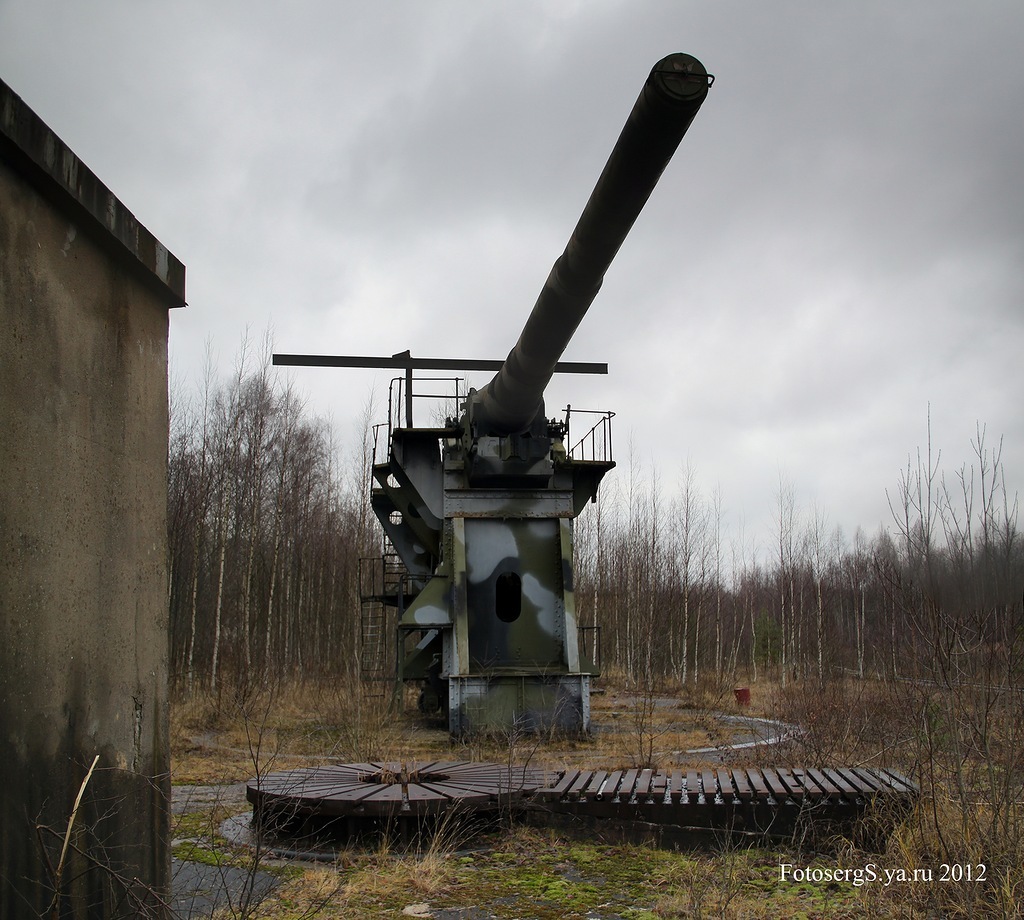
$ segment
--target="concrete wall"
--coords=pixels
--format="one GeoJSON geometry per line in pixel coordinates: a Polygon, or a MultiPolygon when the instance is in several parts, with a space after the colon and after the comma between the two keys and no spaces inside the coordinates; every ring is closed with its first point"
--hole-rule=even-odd
{"type": "Polygon", "coordinates": [[[96,755],[100,756],[76,820],[60,886],[60,916],[95,918],[132,916],[147,887],[166,892],[169,883],[167,675],[167,307],[184,304],[184,269],[6,86],[0,83],[0,918],[36,917],[50,906],[63,837],[82,779],[96,755]]]}

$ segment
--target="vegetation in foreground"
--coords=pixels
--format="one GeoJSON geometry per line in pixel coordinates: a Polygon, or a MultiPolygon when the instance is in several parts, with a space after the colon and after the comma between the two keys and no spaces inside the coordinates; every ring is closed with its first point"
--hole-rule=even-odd
{"type": "MultiPolygon", "coordinates": [[[[902,767],[923,783],[921,806],[891,834],[878,852],[846,839],[804,840],[744,849],[723,840],[709,840],[709,849],[678,852],[583,832],[503,823],[495,833],[467,840],[458,828],[448,828],[426,851],[412,852],[385,840],[366,850],[346,849],[325,865],[281,863],[259,852],[229,844],[219,833],[222,819],[248,809],[241,801],[200,804],[176,820],[177,857],[280,874],[282,882],[266,900],[222,908],[222,917],[313,918],[412,916],[454,918],[776,917],[1017,916],[1024,907],[1019,805],[1011,801],[994,808],[977,787],[958,789],[931,725],[905,721],[917,694],[905,687],[847,679],[826,686],[762,681],[753,685],[752,714],[803,724],[807,730],[781,748],[733,753],[733,762],[828,764],[872,762],[902,767]]],[[[361,689],[296,685],[269,691],[181,701],[174,706],[174,783],[228,786],[262,771],[365,758],[407,760],[452,757],[581,766],[698,763],[686,750],[737,740],[735,724],[721,721],[715,713],[739,714],[729,687],[705,685],[699,693],[665,684],[651,690],[658,705],[646,708],[636,686],[620,675],[607,679],[594,701],[595,734],[589,739],[493,737],[456,742],[410,713],[394,719],[384,700],[361,689]]],[[[974,753],[975,766],[992,765],[1004,776],[1007,738],[1005,725],[990,738],[991,760],[974,753]]],[[[931,692],[923,702],[937,716],[942,698],[931,692]]],[[[960,764],[960,778],[977,777],[968,764],[960,764]]]]}
{"type": "MultiPolygon", "coordinates": [[[[756,547],[729,537],[721,495],[704,493],[687,467],[674,494],[665,494],[657,473],[631,462],[576,522],[575,595],[581,625],[600,625],[604,692],[594,700],[596,736],[586,740],[508,737],[451,742],[443,731],[395,717],[357,682],[361,559],[382,552],[366,489],[373,452],[372,408],[353,444],[340,452],[328,425],[308,417],[294,391],[243,350],[232,379],[221,386],[211,377],[196,400],[174,399],[170,450],[171,668],[174,689],[174,782],[237,783],[256,773],[329,760],[460,758],[544,761],[552,766],[607,767],[694,762],[687,750],[734,741],[735,729],[712,715],[730,707],[733,686],[752,688],[755,712],[802,728],[785,746],[740,755],[781,764],[892,766],[913,777],[923,790],[919,808],[890,835],[883,853],[862,852],[857,841],[798,842],[781,849],[682,854],[515,829],[479,853],[462,853],[443,840],[430,854],[346,853],[336,866],[304,869],[253,910],[245,901],[228,911],[234,916],[381,916],[414,907],[423,916],[630,916],[1024,916],[1024,545],[1017,527],[1018,497],[1007,488],[1001,450],[978,425],[971,463],[945,472],[929,439],[889,491],[893,527],[870,538],[858,530],[850,541],[817,509],[799,509],[794,488],[780,476],[772,546],[756,547]],[[888,884],[779,876],[784,863],[800,869],[837,867],[911,873],[888,884]],[[607,865],[639,865],[635,876],[618,876],[607,865]]],[[[233,851],[215,836],[219,813],[210,808],[190,820],[189,845],[249,867],[267,864],[261,853],[233,851]]]]}
{"type": "Polygon", "coordinates": [[[630,844],[597,842],[520,826],[506,834],[491,847],[473,852],[445,851],[402,857],[387,851],[343,858],[341,867],[330,870],[312,869],[278,889],[273,899],[260,906],[260,917],[291,918],[311,912],[313,916],[367,918],[393,915],[506,918],[557,920],[564,918],[646,918],[742,916],[787,917],[872,917],[853,885],[817,885],[780,879],[779,861],[792,859],[781,851],[749,849],[699,853],[679,853],[630,844]]]}

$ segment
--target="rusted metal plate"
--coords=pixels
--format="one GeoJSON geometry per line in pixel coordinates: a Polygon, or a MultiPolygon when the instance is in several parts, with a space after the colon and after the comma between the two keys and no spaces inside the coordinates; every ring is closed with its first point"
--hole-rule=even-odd
{"type": "Polygon", "coordinates": [[[569,788],[567,794],[572,797],[578,797],[585,787],[591,783],[594,775],[592,771],[582,771],[569,788]]]}
{"type": "Polygon", "coordinates": [[[697,771],[692,769],[687,771],[686,782],[686,787],[687,799],[689,804],[697,804],[701,796],[701,790],[697,771]]]}
{"type": "Polygon", "coordinates": [[[372,762],[327,766],[269,774],[249,781],[246,795],[256,811],[273,812],[277,817],[410,816],[442,813],[456,806],[485,810],[531,795],[546,784],[551,776],[546,771],[498,764],[461,761],[435,761],[426,763],[372,762]]]}
{"type": "Polygon", "coordinates": [[[878,769],[875,773],[879,778],[887,782],[894,791],[901,794],[916,793],[917,791],[916,786],[904,776],[896,771],[889,769],[878,769]]]}
{"type": "Polygon", "coordinates": [[[760,771],[755,768],[751,768],[746,771],[756,798],[762,800],[767,800],[770,795],[769,789],[760,771]]]}
{"type": "Polygon", "coordinates": [[[596,799],[608,776],[607,771],[599,770],[594,773],[584,789],[582,791],[582,795],[585,800],[590,801],[596,799]]]}
{"type": "Polygon", "coordinates": [[[569,787],[580,774],[580,770],[568,770],[554,784],[541,789],[537,794],[538,798],[547,801],[556,801],[562,798],[569,787]]]}
{"type": "Polygon", "coordinates": [[[737,796],[733,781],[733,771],[722,769],[718,769],[716,773],[721,796],[726,803],[731,803],[737,800],[737,796]]]}
{"type": "Polygon", "coordinates": [[[837,772],[852,786],[856,789],[859,797],[869,798],[875,795],[879,788],[876,782],[871,781],[870,774],[866,777],[859,775],[853,768],[837,768],[837,772]]]}
{"type": "Polygon", "coordinates": [[[739,800],[743,802],[748,802],[754,797],[747,778],[746,772],[742,770],[733,771],[733,779],[739,800]]]}
{"type": "Polygon", "coordinates": [[[859,797],[860,793],[859,789],[848,781],[841,773],[840,771],[826,768],[822,770],[823,775],[833,783],[848,800],[854,801],[859,797]]]}
{"type": "Polygon", "coordinates": [[[603,801],[613,799],[615,796],[622,777],[622,771],[613,771],[608,777],[602,785],[595,797],[595,801],[603,801]]]}
{"type": "Polygon", "coordinates": [[[776,768],[776,773],[789,792],[789,794],[798,804],[803,800],[804,794],[804,788],[791,771],[785,768],[776,768]]]}
{"type": "Polygon", "coordinates": [[[842,795],[842,790],[834,784],[830,778],[826,776],[822,771],[814,769],[807,769],[805,774],[813,779],[816,784],[830,797],[838,797],[842,795]]]}
{"type": "Polygon", "coordinates": [[[681,770],[674,770],[671,775],[669,788],[670,796],[670,800],[673,805],[678,805],[683,794],[683,779],[681,770]]]}
{"type": "Polygon", "coordinates": [[[817,802],[828,799],[829,795],[828,791],[816,782],[812,775],[805,769],[794,768],[791,772],[794,777],[800,784],[804,791],[804,801],[817,802]]]}
{"type": "Polygon", "coordinates": [[[761,771],[764,778],[765,782],[774,798],[779,802],[783,802],[789,797],[788,790],[779,778],[774,768],[765,768],[761,771]]]}

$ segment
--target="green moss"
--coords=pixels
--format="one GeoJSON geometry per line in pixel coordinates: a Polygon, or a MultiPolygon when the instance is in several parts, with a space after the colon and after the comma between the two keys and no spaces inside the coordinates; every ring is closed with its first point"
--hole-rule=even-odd
{"type": "Polygon", "coordinates": [[[209,836],[215,832],[220,823],[214,818],[208,810],[204,812],[193,812],[175,816],[172,825],[172,833],[175,838],[195,838],[209,836]]]}
{"type": "MultiPolygon", "coordinates": [[[[337,916],[357,918],[398,913],[412,902],[427,901],[435,909],[483,908],[500,920],[529,916],[538,920],[581,920],[589,916],[621,917],[630,920],[666,920],[703,914],[712,916],[811,917],[828,916],[846,918],[869,916],[859,898],[863,891],[848,886],[779,880],[779,862],[798,862],[798,857],[768,850],[680,853],[643,846],[592,843],[519,828],[509,836],[494,838],[494,849],[444,856],[431,883],[419,888],[422,875],[412,874],[415,885],[378,889],[357,884],[361,876],[391,875],[396,863],[415,868],[416,857],[385,853],[346,853],[343,867],[329,869],[342,887],[353,881],[337,916]]],[[[189,816],[179,829],[194,832],[194,838],[178,843],[173,853],[179,858],[214,865],[251,866],[252,852],[231,847],[212,830],[219,826],[208,813],[189,816]]],[[[271,870],[292,877],[303,874],[301,869],[271,870]]]]}
{"type": "Polygon", "coordinates": [[[188,840],[175,845],[172,849],[172,853],[175,858],[184,861],[193,862],[215,867],[219,867],[231,864],[231,860],[223,849],[209,847],[199,842],[188,840]]]}

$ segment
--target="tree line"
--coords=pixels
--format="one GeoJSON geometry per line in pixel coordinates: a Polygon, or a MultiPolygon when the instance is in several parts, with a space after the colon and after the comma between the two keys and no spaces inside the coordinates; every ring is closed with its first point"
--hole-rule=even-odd
{"type": "Polygon", "coordinates": [[[201,688],[217,692],[226,673],[234,680],[274,677],[339,675],[356,667],[348,651],[358,639],[358,560],[377,544],[360,471],[345,466],[330,426],[309,414],[292,386],[281,381],[269,366],[269,349],[254,357],[248,343],[244,343],[233,374],[228,381],[217,381],[209,369],[197,394],[172,393],[169,450],[169,505],[171,668],[173,683],[180,691],[201,688]]]}
{"type": "MultiPolygon", "coordinates": [[[[722,495],[702,492],[693,469],[685,469],[678,489],[667,495],[657,473],[631,463],[603,486],[601,497],[576,521],[576,605],[580,626],[599,626],[602,664],[637,678],[691,683],[773,675],[784,682],[847,673],[863,676],[927,678],[943,662],[979,662],[998,651],[1001,662],[1024,641],[1024,550],[1019,533],[1017,499],[1006,488],[1000,445],[990,448],[980,426],[973,443],[974,463],[947,475],[927,445],[888,492],[894,525],[870,538],[859,530],[850,541],[819,512],[800,514],[793,486],[781,481],[776,495],[773,544],[759,551],[725,534],[722,495]]],[[[169,463],[169,503],[171,670],[178,691],[218,691],[226,680],[357,676],[360,607],[359,559],[381,554],[381,534],[369,506],[372,406],[349,444],[340,446],[330,425],[310,414],[291,385],[274,374],[267,354],[244,344],[230,378],[218,381],[211,369],[196,392],[172,391],[169,463]]]]}
{"type": "Polygon", "coordinates": [[[870,538],[859,528],[851,541],[816,508],[801,515],[792,485],[781,480],[775,495],[774,544],[761,550],[723,536],[722,496],[700,492],[693,469],[685,468],[678,492],[666,498],[654,470],[644,479],[631,463],[625,481],[606,486],[600,503],[577,522],[578,607],[582,622],[602,625],[602,652],[630,675],[688,683],[708,678],[768,675],[786,681],[849,674],[861,677],[936,679],[941,667],[980,668],[998,658],[1003,668],[1024,646],[1024,548],[1018,528],[1018,498],[1007,490],[1000,445],[989,448],[981,426],[972,442],[974,463],[945,475],[930,450],[910,463],[888,495],[894,523],[870,538]]]}

